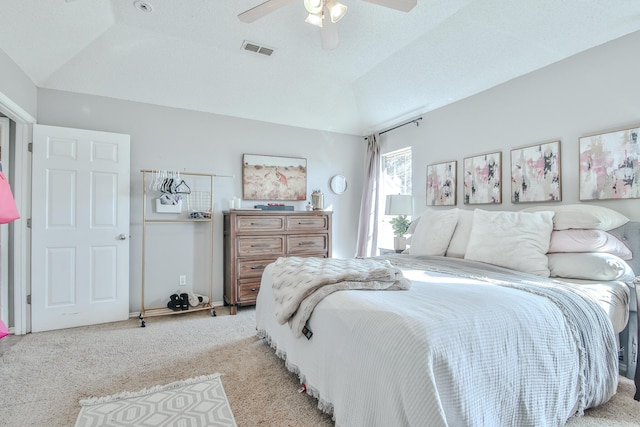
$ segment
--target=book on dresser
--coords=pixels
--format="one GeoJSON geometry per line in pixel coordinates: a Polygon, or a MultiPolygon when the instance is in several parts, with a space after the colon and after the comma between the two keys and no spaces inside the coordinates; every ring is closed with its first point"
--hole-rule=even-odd
{"type": "Polygon", "coordinates": [[[223,212],[224,220],[224,236],[223,240],[224,250],[224,303],[230,306],[231,314],[236,314],[238,306],[255,305],[264,269],[268,264],[283,256],[324,257],[331,257],[331,231],[332,211],[263,211],[231,210],[223,212]]]}

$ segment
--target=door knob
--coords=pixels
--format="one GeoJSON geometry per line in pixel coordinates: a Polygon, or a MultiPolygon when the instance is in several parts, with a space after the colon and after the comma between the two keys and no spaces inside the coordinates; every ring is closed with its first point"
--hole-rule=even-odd
{"type": "Polygon", "coordinates": [[[124,234],[121,234],[117,237],[121,240],[126,240],[127,238],[128,237],[124,234]]]}

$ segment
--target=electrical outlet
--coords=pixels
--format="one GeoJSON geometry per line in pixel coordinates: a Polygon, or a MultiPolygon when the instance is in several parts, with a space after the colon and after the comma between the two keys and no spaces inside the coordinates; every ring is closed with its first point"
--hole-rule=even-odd
{"type": "Polygon", "coordinates": [[[186,286],[186,275],[180,275],[179,278],[179,285],[182,286],[186,286]]]}

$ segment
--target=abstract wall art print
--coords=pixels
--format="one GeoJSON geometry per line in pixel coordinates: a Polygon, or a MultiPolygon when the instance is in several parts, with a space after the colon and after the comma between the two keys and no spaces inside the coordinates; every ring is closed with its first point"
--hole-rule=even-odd
{"type": "Polygon", "coordinates": [[[638,140],[639,128],[633,128],[579,138],[579,182],[580,200],[627,199],[640,198],[640,144],[638,140]]]}
{"type": "Polygon", "coordinates": [[[502,204],[501,174],[502,160],[502,152],[494,152],[466,158],[463,161],[463,188],[464,204],[502,204]]]}
{"type": "Polygon", "coordinates": [[[306,201],[307,173],[307,161],[303,158],[281,157],[247,154],[243,154],[243,199],[248,200],[306,201]]]}
{"type": "Polygon", "coordinates": [[[456,185],[457,161],[451,161],[427,166],[427,182],[426,184],[427,206],[452,206],[456,205],[456,185]]]}
{"type": "Polygon", "coordinates": [[[561,200],[560,142],[560,141],[553,141],[511,150],[511,201],[515,203],[557,201],[561,200]]]}

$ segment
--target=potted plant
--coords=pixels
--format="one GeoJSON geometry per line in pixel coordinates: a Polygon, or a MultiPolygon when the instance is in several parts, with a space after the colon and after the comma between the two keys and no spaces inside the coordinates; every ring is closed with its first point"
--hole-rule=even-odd
{"type": "Polygon", "coordinates": [[[406,247],[406,237],[404,237],[409,227],[411,221],[407,217],[406,215],[400,215],[391,219],[390,223],[392,227],[394,235],[394,250],[404,250],[406,247]]]}

